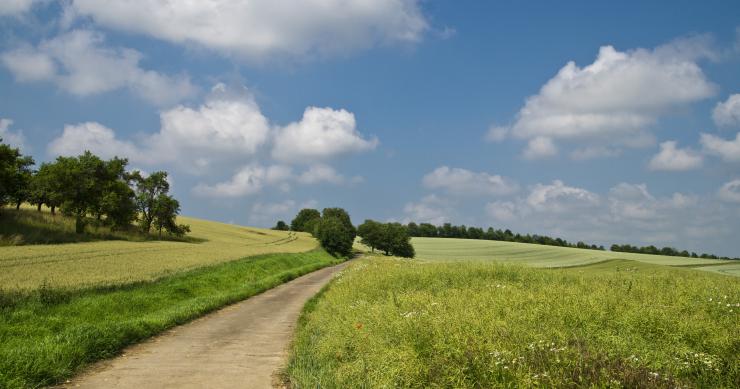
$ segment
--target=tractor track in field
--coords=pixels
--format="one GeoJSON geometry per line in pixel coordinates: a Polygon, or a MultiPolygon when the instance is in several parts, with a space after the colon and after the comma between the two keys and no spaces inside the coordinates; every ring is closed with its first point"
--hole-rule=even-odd
{"type": "Polygon", "coordinates": [[[58,387],[65,388],[270,388],[278,382],[275,373],[283,364],[298,318],[305,303],[346,266],[348,262],[318,270],[183,325],[176,327],[146,341],[128,348],[118,357],[92,365],[78,376],[58,387]]]}

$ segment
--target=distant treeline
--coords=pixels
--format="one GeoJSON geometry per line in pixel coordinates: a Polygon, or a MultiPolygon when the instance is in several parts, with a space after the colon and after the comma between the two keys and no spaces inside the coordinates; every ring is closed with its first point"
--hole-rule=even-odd
{"type": "MultiPolygon", "coordinates": [[[[467,227],[463,225],[458,226],[448,223],[438,226],[428,223],[419,224],[411,222],[406,226],[410,237],[428,237],[451,238],[473,239],[503,241],[535,244],[598,250],[605,250],[604,246],[590,245],[581,241],[572,243],[560,238],[554,238],[543,235],[523,235],[507,230],[494,229],[490,227],[486,230],[476,227],[467,227]]],[[[626,244],[622,245],[613,244],[609,249],[614,252],[624,252],[671,256],[712,259],[735,260],[740,260],[739,258],[722,257],[710,254],[698,254],[694,252],[682,251],[670,247],[658,248],[654,246],[637,247],[626,244]]]]}
{"type": "Polygon", "coordinates": [[[466,227],[464,224],[459,226],[448,223],[438,226],[428,223],[424,223],[418,224],[414,222],[409,222],[406,227],[410,236],[415,237],[428,237],[451,238],[472,239],[502,241],[536,244],[554,246],[599,250],[605,250],[604,246],[590,245],[580,241],[576,243],[572,243],[560,238],[553,238],[545,235],[529,234],[523,235],[518,233],[514,233],[508,229],[504,230],[496,229],[490,227],[486,230],[478,227],[466,227]]]}
{"type": "Polygon", "coordinates": [[[170,195],[166,172],[160,171],[147,175],[138,171],[128,172],[126,168],[129,160],[116,157],[106,161],[88,151],[77,157],[58,157],[54,162],[42,163],[37,169],[32,157],[22,155],[18,149],[2,143],[0,138],[0,208],[9,203],[19,209],[22,203],[31,203],[40,211],[42,206],[48,206],[54,215],[58,207],[64,215],[74,217],[76,233],[84,233],[86,223],[93,223],[109,226],[113,229],[130,229],[135,221],[144,233],[148,233],[154,228],[161,235],[163,231],[175,235],[183,235],[189,231],[189,226],[176,224],[176,218],[180,211],[179,202],[170,195]]]}
{"type": "Polygon", "coordinates": [[[641,247],[633,246],[628,244],[622,245],[614,244],[609,248],[615,252],[623,252],[647,254],[658,255],[697,258],[731,260],[740,260],[740,257],[733,258],[727,257],[722,257],[706,253],[698,254],[694,252],[689,253],[687,250],[679,251],[671,247],[664,247],[660,249],[652,245],[641,247]]]}

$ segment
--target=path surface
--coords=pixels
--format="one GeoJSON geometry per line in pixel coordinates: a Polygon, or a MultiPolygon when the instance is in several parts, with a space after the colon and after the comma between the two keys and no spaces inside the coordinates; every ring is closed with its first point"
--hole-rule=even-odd
{"type": "Polygon", "coordinates": [[[348,264],[343,264],[319,270],[294,280],[181,326],[176,327],[150,340],[126,349],[120,357],[96,364],[62,387],[100,388],[272,388],[274,372],[281,367],[299,315],[306,301],[316,294],[339,271],[348,264]]]}

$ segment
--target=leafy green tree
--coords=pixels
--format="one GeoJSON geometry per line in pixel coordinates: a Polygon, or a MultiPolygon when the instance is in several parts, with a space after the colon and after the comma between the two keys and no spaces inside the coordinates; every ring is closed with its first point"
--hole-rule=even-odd
{"type": "Polygon", "coordinates": [[[272,228],[274,229],[273,230],[283,231],[286,231],[290,229],[290,228],[283,220],[279,220],[276,224],[276,226],[272,228]]]}
{"type": "Polygon", "coordinates": [[[5,143],[0,143],[0,207],[12,201],[18,210],[21,203],[29,197],[32,172],[32,167],[35,161],[29,156],[23,156],[20,152],[18,148],[13,148],[5,143]]]}
{"type": "Polygon", "coordinates": [[[322,218],[326,218],[335,217],[339,219],[343,223],[347,229],[351,234],[353,241],[357,234],[356,229],[352,223],[349,214],[342,208],[338,208],[324,208],[322,214],[322,218]]]}
{"type": "Polygon", "coordinates": [[[361,242],[365,245],[371,248],[372,252],[379,247],[383,238],[383,225],[375,221],[368,219],[362,224],[358,226],[357,231],[357,235],[361,237],[361,242]]]}
{"type": "Polygon", "coordinates": [[[309,229],[309,227],[315,227],[317,222],[310,223],[311,221],[317,221],[322,217],[319,211],[315,209],[304,208],[300,210],[296,216],[291,222],[290,229],[294,231],[308,232],[313,233],[313,228],[309,229]],[[308,225],[309,223],[314,224],[311,226],[308,225]]]}
{"type": "Polygon", "coordinates": [[[167,180],[167,173],[163,171],[157,171],[145,177],[139,171],[135,171],[131,174],[131,178],[135,186],[135,201],[138,212],[141,214],[140,227],[144,232],[149,233],[156,217],[155,213],[155,209],[158,205],[158,201],[161,195],[167,195],[169,191],[169,184],[167,180]]]}
{"type": "Polygon", "coordinates": [[[41,212],[41,207],[44,205],[48,206],[51,210],[52,215],[54,215],[56,208],[62,204],[61,191],[59,187],[60,180],[57,176],[59,170],[57,163],[42,163],[38,171],[33,176],[31,180],[29,200],[30,203],[37,206],[37,210],[41,212]]]}
{"type": "Polygon", "coordinates": [[[164,194],[159,194],[155,200],[151,212],[153,216],[153,225],[158,232],[159,237],[161,238],[163,230],[173,235],[180,236],[190,231],[190,227],[187,225],[178,225],[176,222],[176,218],[180,211],[180,206],[178,201],[171,196],[164,194]]]}
{"type": "Polygon", "coordinates": [[[318,238],[323,248],[332,255],[346,257],[351,255],[354,238],[354,231],[350,230],[340,217],[332,216],[327,217],[322,217],[318,225],[317,232],[318,238]]]}
{"type": "Polygon", "coordinates": [[[103,161],[98,157],[88,151],[77,157],[58,157],[56,161],[57,169],[55,177],[58,181],[57,189],[62,200],[62,208],[63,212],[75,218],[75,229],[77,233],[83,233],[86,223],[85,218],[89,210],[96,208],[102,196],[102,191],[98,179],[105,168],[103,161]]]}

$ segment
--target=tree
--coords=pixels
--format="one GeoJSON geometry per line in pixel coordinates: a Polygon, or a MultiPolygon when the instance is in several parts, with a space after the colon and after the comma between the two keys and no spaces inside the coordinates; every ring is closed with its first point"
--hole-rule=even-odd
{"type": "MultiPolygon", "coordinates": [[[[19,208],[21,203],[28,197],[32,173],[31,167],[35,164],[31,157],[22,155],[18,148],[13,148],[6,144],[0,143],[0,207],[11,201],[16,204],[16,208],[19,208]]],[[[0,138],[1,143],[3,138],[0,138]]]]}
{"type": "Polygon", "coordinates": [[[374,252],[376,248],[380,246],[383,235],[383,225],[375,221],[368,219],[362,224],[358,226],[357,231],[357,235],[361,237],[361,242],[365,245],[371,248],[371,251],[374,252]]]}
{"type": "Polygon", "coordinates": [[[53,163],[43,163],[37,172],[33,176],[31,180],[29,198],[30,203],[37,206],[37,211],[41,211],[41,207],[44,205],[48,206],[51,210],[52,215],[56,214],[54,210],[62,204],[61,191],[59,187],[60,180],[57,176],[59,170],[57,164],[53,163]]]}
{"type": "Polygon", "coordinates": [[[178,201],[171,196],[164,194],[159,194],[155,200],[151,211],[152,219],[152,223],[157,231],[160,239],[164,230],[173,235],[180,236],[190,231],[190,227],[184,224],[178,225],[176,222],[176,218],[180,211],[180,206],[178,201]]]}
{"type": "Polygon", "coordinates": [[[348,231],[350,231],[353,241],[356,236],[356,229],[352,223],[349,214],[342,208],[324,208],[322,214],[322,218],[329,218],[333,217],[337,218],[344,224],[348,231]]]}
{"type": "MultiPolygon", "coordinates": [[[[320,219],[321,215],[319,211],[315,209],[304,208],[300,210],[296,216],[291,222],[290,229],[294,231],[309,232],[313,233],[313,229],[309,229],[308,225],[311,221],[320,219]]],[[[313,226],[310,227],[315,227],[314,221],[313,226]]]]}
{"type": "Polygon", "coordinates": [[[410,243],[410,239],[406,227],[398,223],[387,223],[381,225],[381,236],[377,247],[388,255],[394,255],[404,257],[413,257],[415,254],[413,247],[410,243]]]}
{"type": "Polygon", "coordinates": [[[273,228],[273,230],[286,231],[290,229],[290,228],[283,220],[279,220],[273,228]]]}
{"type": "Polygon", "coordinates": [[[354,240],[354,231],[350,230],[344,222],[339,217],[333,216],[322,217],[318,225],[317,232],[318,238],[322,246],[326,251],[335,256],[341,256],[345,257],[350,255],[352,251],[352,247],[354,240]]]}
{"type": "Polygon", "coordinates": [[[167,173],[163,171],[157,171],[148,176],[144,177],[139,171],[135,171],[131,174],[131,178],[135,186],[135,201],[137,209],[141,216],[140,228],[146,233],[150,232],[151,228],[156,216],[155,209],[158,205],[157,202],[161,195],[166,195],[169,191],[169,184],[167,180],[167,173]]]}
{"type": "Polygon", "coordinates": [[[78,234],[84,232],[85,220],[88,210],[93,209],[98,205],[102,192],[98,179],[104,167],[103,160],[88,151],[77,157],[58,157],[56,161],[57,169],[55,177],[58,181],[57,189],[62,200],[62,210],[67,214],[75,217],[75,229],[78,234]]]}

